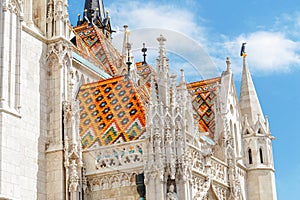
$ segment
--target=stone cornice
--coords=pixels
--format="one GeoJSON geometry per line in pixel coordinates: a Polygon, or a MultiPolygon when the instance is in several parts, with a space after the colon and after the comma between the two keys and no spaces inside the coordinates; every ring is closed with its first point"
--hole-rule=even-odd
{"type": "Polygon", "coordinates": [[[37,29],[35,30],[31,27],[28,26],[24,24],[22,26],[22,30],[30,35],[44,43],[47,43],[47,38],[45,36],[40,33],[39,33],[37,29]]]}

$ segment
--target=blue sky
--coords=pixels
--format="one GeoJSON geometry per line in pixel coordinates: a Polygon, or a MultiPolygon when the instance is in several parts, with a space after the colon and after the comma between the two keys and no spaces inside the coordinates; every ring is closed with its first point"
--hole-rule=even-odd
{"type": "MultiPolygon", "coordinates": [[[[210,61],[207,67],[213,65],[211,69],[221,71],[225,69],[225,60],[228,55],[231,59],[232,66],[235,76],[237,89],[239,89],[242,65],[242,60],[239,56],[241,42],[247,41],[248,62],[264,114],[269,116],[271,131],[277,139],[273,143],[273,149],[275,164],[278,199],[297,199],[300,186],[300,159],[298,147],[300,147],[300,136],[296,125],[299,123],[300,101],[300,4],[292,0],[256,0],[244,1],[232,0],[228,1],[204,0],[157,0],[147,1],[137,0],[133,1],[123,0],[104,0],[105,8],[109,10],[113,27],[119,32],[114,35],[116,42],[122,35],[122,27],[126,23],[132,32],[131,39],[145,28],[151,29],[166,30],[181,34],[185,38],[190,38],[183,42],[179,42],[177,46],[169,46],[170,56],[176,60],[171,66],[186,66],[186,73],[190,73],[188,64],[197,65],[197,59],[186,54],[187,49],[194,53],[209,56],[210,61]],[[190,41],[198,43],[190,47],[190,41]]],[[[76,24],[77,13],[82,13],[84,1],[69,0],[69,6],[71,23],[76,24]]],[[[156,55],[151,54],[152,41],[146,41],[149,47],[149,60],[154,59],[156,55]]],[[[132,42],[136,49],[141,48],[141,43],[144,38],[132,42]]],[[[141,60],[143,56],[135,54],[135,60],[141,60]]],[[[168,41],[173,41],[171,36],[168,41]]],[[[149,38],[149,34],[144,36],[149,38]]]]}

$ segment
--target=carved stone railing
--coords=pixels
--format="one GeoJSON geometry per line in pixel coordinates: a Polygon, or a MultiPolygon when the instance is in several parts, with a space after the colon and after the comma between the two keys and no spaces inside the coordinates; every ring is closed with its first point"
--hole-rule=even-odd
{"type": "Polygon", "coordinates": [[[189,149],[191,154],[192,160],[192,167],[193,171],[195,171],[201,174],[204,174],[205,173],[204,168],[205,170],[204,164],[205,166],[204,159],[203,155],[200,149],[192,145],[189,145],[189,149]]]}
{"type": "MultiPolygon", "coordinates": [[[[221,183],[221,184],[228,185],[227,165],[227,164],[216,158],[212,156],[211,159],[211,171],[213,180],[214,180],[221,183]]],[[[189,149],[192,159],[192,170],[197,173],[202,175],[207,176],[205,169],[205,159],[203,153],[199,148],[192,145],[189,145],[189,149]]]]}
{"type": "Polygon", "coordinates": [[[107,173],[117,171],[121,171],[123,170],[127,172],[131,170],[139,171],[143,169],[143,152],[145,152],[145,140],[140,140],[131,142],[113,145],[86,150],[83,153],[83,159],[86,166],[86,175],[93,175],[107,173]]]}
{"type": "Polygon", "coordinates": [[[226,163],[225,163],[221,161],[216,158],[212,157],[211,162],[211,170],[213,177],[213,179],[225,185],[229,184],[228,183],[228,180],[227,167],[226,163]]]}

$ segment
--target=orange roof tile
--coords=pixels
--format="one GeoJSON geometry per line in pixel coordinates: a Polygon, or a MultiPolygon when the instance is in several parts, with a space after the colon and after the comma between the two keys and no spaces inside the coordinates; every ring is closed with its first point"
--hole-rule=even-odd
{"type": "Polygon", "coordinates": [[[118,76],[110,79],[89,84],[82,85],[79,92],[78,97],[80,101],[80,135],[83,148],[88,148],[96,146],[102,146],[111,144],[136,140],[144,137],[146,121],[145,120],[145,109],[131,81],[122,76],[118,76]]]}
{"type": "Polygon", "coordinates": [[[115,49],[111,43],[104,35],[96,26],[89,27],[87,23],[84,24],[73,29],[76,36],[76,41],[79,52],[80,51],[98,60],[101,64],[101,65],[106,72],[111,75],[116,75],[118,71],[118,68],[122,66],[120,65],[125,65],[121,60],[121,56],[119,52],[115,49]]]}
{"type": "Polygon", "coordinates": [[[188,84],[187,86],[188,90],[192,93],[192,105],[195,112],[194,116],[195,120],[197,120],[198,121],[199,131],[204,132],[209,132],[210,137],[213,138],[215,130],[215,110],[214,106],[216,95],[217,97],[216,91],[216,87],[220,82],[220,77],[216,77],[218,78],[207,79],[209,80],[204,80],[188,84]]]}

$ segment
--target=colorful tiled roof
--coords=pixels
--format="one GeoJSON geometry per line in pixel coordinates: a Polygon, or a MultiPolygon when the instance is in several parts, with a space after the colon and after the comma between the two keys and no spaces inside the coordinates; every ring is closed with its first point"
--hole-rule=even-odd
{"type": "Polygon", "coordinates": [[[151,66],[147,64],[143,65],[143,62],[139,62],[137,63],[136,64],[137,72],[140,77],[146,82],[150,80],[150,76],[153,71],[152,67],[151,66]]]}
{"type": "Polygon", "coordinates": [[[97,59],[101,64],[103,68],[108,74],[112,75],[116,75],[118,71],[118,68],[125,64],[121,62],[121,56],[119,52],[115,49],[111,43],[101,31],[101,30],[94,26],[89,27],[87,23],[80,26],[74,28],[74,32],[76,36],[76,42],[78,49],[78,51],[97,59]]]}
{"type": "Polygon", "coordinates": [[[137,72],[138,76],[139,74],[140,80],[139,84],[140,83],[138,88],[140,96],[145,104],[147,104],[149,100],[150,94],[150,89],[151,73],[152,75],[154,71],[153,69],[150,65],[146,64],[143,65],[143,62],[139,62],[137,63],[136,64],[137,72]]]}
{"type": "Polygon", "coordinates": [[[187,86],[192,95],[192,105],[195,112],[194,117],[197,122],[198,120],[199,131],[204,132],[209,132],[209,135],[212,139],[215,131],[215,110],[214,105],[217,94],[216,93],[216,87],[220,82],[220,77],[219,77],[211,79],[205,80],[204,80],[197,82],[191,83],[187,86]]]}
{"type": "Polygon", "coordinates": [[[79,92],[78,97],[80,101],[80,135],[83,148],[88,148],[98,146],[103,146],[118,143],[131,141],[144,138],[145,128],[145,112],[144,107],[131,81],[122,76],[118,76],[110,79],[89,84],[82,85],[79,92]]]}

